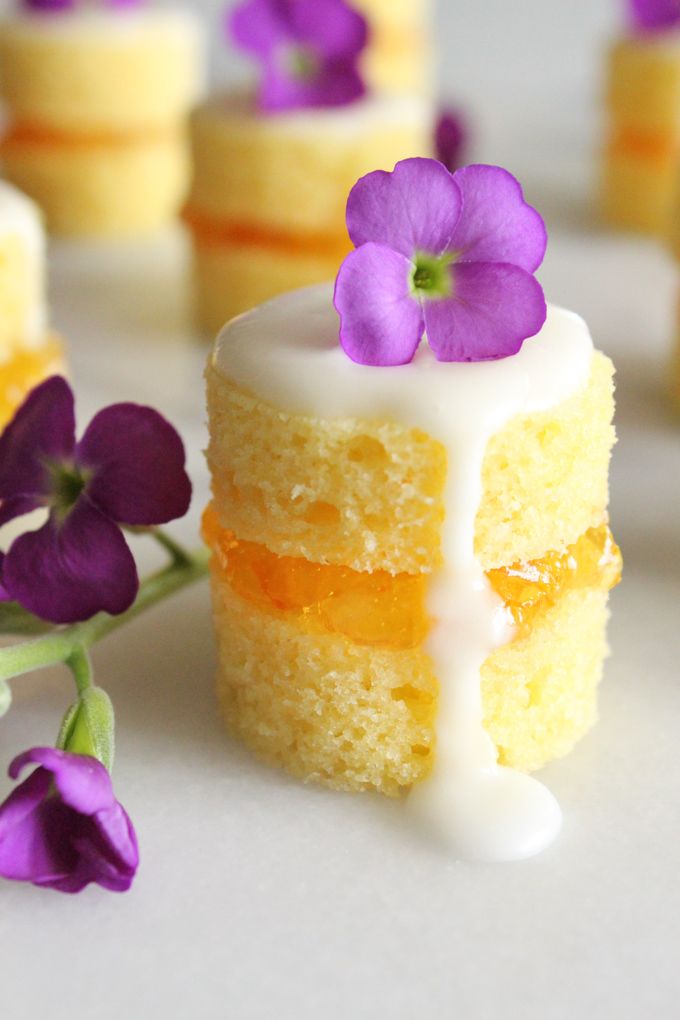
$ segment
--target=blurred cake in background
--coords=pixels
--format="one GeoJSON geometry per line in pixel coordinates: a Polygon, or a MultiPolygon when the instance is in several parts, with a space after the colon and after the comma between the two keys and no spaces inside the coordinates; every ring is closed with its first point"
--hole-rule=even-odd
{"type": "Polygon", "coordinates": [[[147,7],[143,2],[92,6],[69,3],[54,5],[34,0],[0,22],[0,87],[10,120],[2,148],[4,175],[37,201],[44,210],[49,231],[59,235],[114,238],[151,233],[176,217],[186,196],[189,181],[188,114],[201,93],[204,57],[200,21],[188,10],[147,7]]]}
{"type": "Polygon", "coordinates": [[[355,7],[366,17],[369,27],[369,43],[364,55],[362,64],[368,85],[372,89],[411,94],[432,93],[435,85],[435,66],[433,36],[433,0],[354,0],[355,7]]]}
{"type": "Polygon", "coordinates": [[[0,429],[6,424],[15,409],[34,386],[49,375],[63,370],[62,349],[58,339],[48,331],[45,290],[45,238],[40,212],[35,204],[7,183],[0,182],[0,429]]]}
{"type": "Polygon", "coordinates": [[[601,191],[601,206],[604,219],[612,226],[655,234],[665,234],[668,230],[680,168],[680,4],[663,0],[627,0],[630,16],[630,31],[614,43],[609,52],[606,95],[607,131],[601,191]]]}
{"type": "Polygon", "coordinates": [[[215,95],[195,110],[192,121],[194,180],[185,216],[193,239],[197,317],[202,328],[213,336],[227,320],[286,290],[332,278],[351,247],[345,225],[344,211],[347,193],[356,179],[377,166],[389,169],[400,159],[417,154],[429,155],[433,145],[434,113],[429,99],[419,96],[367,93],[359,71],[367,37],[366,21],[345,0],[292,0],[284,6],[269,0],[251,0],[228,11],[228,29],[236,44],[261,61],[262,75],[258,93],[238,90],[215,95]]]}

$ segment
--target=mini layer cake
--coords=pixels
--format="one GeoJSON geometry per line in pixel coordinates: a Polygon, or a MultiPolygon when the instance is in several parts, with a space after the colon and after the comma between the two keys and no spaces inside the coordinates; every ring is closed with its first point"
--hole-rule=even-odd
{"type": "Polygon", "coordinates": [[[63,371],[61,346],[56,337],[47,331],[45,300],[45,239],[40,213],[35,204],[8,184],[0,182],[0,429],[6,424],[15,409],[31,389],[44,378],[56,372],[63,371]]]}
{"type": "Polygon", "coordinates": [[[218,694],[229,728],[266,760],[298,776],[347,791],[373,790],[393,795],[429,778],[437,755],[456,753],[437,729],[444,682],[427,639],[430,626],[427,592],[442,564],[443,528],[453,525],[466,471],[482,471],[482,492],[474,526],[474,551],[501,613],[513,627],[512,640],[490,652],[481,670],[484,726],[496,746],[500,763],[525,772],[567,753],[595,722],[597,689],[606,653],[607,592],[619,579],[620,557],[608,527],[608,466],[614,438],[612,364],[594,350],[585,323],[571,313],[551,306],[545,326],[515,357],[473,365],[440,363],[422,346],[411,365],[378,369],[347,360],[337,343],[338,326],[330,286],[324,285],[281,297],[225,327],[207,367],[213,502],[205,514],[204,533],[211,547],[215,626],[219,650],[218,694]],[[438,414],[459,414],[466,445],[457,446],[445,429],[435,435],[438,414]],[[476,428],[488,429],[488,439],[475,446],[476,428]]]}
{"type": "Polygon", "coordinates": [[[665,234],[669,227],[677,182],[680,152],[680,30],[636,36],[619,41],[611,50],[608,73],[607,110],[609,119],[608,138],[605,151],[601,201],[604,219],[614,226],[657,234],[665,234]]]}
{"type": "Polygon", "coordinates": [[[2,149],[5,175],[35,199],[45,211],[49,230],[60,235],[116,237],[149,233],[170,221],[178,212],[186,196],[189,178],[189,159],[186,126],[187,114],[199,95],[202,73],[202,41],[199,22],[190,13],[179,11],[102,9],[17,14],[5,20],[0,27],[0,82],[11,121],[2,149]]]}
{"type": "Polygon", "coordinates": [[[433,118],[431,107],[424,99],[401,97],[371,97],[344,107],[295,110],[269,115],[258,109],[253,98],[240,92],[211,98],[193,114],[192,129],[195,175],[186,217],[193,238],[198,317],[202,328],[213,336],[227,320],[282,292],[331,278],[351,247],[345,224],[346,195],[356,179],[376,167],[391,167],[396,161],[414,154],[428,154],[432,146],[433,118]]]}
{"type": "Polygon", "coordinates": [[[370,39],[363,63],[366,79],[370,86],[376,90],[396,93],[415,94],[432,93],[434,86],[434,50],[432,38],[432,0],[353,0],[353,6],[365,16],[370,26],[370,39]]]}

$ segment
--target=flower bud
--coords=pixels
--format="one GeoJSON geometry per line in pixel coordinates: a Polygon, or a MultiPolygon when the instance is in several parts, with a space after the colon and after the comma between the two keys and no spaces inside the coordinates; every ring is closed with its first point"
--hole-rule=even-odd
{"type": "Polygon", "coordinates": [[[104,690],[98,687],[90,687],[81,694],[78,700],[68,710],[62,723],[58,741],[58,748],[74,754],[91,756],[99,760],[110,773],[112,768],[114,755],[114,710],[110,699],[104,690]]]}

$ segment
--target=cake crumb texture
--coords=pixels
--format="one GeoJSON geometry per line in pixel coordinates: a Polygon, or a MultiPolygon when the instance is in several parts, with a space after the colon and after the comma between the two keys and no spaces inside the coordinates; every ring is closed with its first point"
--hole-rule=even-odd
{"type": "MultiPolygon", "coordinates": [[[[216,632],[219,652],[218,696],[230,732],[247,743],[266,762],[284,768],[297,777],[349,791],[374,790],[391,795],[427,777],[434,756],[434,727],[439,689],[428,656],[420,649],[395,651],[357,645],[337,635],[307,632],[295,618],[265,614],[236,595],[217,569],[212,577],[216,632]]],[[[568,592],[539,620],[528,635],[495,651],[482,668],[485,727],[498,747],[500,762],[527,772],[567,753],[595,722],[597,688],[606,651],[607,592],[591,589],[568,592]]]]}
{"type": "MultiPolygon", "coordinates": [[[[424,433],[392,422],[349,419],[320,419],[283,412],[242,391],[221,376],[211,362],[207,372],[210,436],[208,458],[213,480],[214,506],[223,526],[244,540],[260,543],[279,555],[302,556],[314,562],[343,564],[362,571],[383,569],[393,573],[431,572],[441,564],[440,540],[447,460],[443,446],[424,433]]],[[[562,552],[586,531],[606,521],[608,464],[613,441],[613,365],[603,354],[595,353],[588,385],[550,412],[516,417],[490,441],[483,467],[484,494],[476,522],[476,552],[484,570],[540,558],[549,550],[562,552]]]]}

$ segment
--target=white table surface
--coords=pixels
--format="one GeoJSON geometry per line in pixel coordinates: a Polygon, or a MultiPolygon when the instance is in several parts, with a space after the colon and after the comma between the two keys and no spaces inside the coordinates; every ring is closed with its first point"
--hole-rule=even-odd
{"type": "MultiPolygon", "coordinates": [[[[612,237],[593,226],[591,144],[597,133],[592,97],[598,47],[608,16],[583,0],[505,3],[485,5],[457,4],[460,62],[447,73],[479,118],[477,157],[512,167],[548,221],[552,244],[542,276],[551,299],[580,311],[618,367],[618,444],[612,476],[613,524],[626,558],[625,582],[613,596],[612,656],[601,693],[601,723],[572,755],[543,772],[565,810],[564,832],[552,849],[532,861],[499,867],[450,863],[401,828],[397,804],[308,788],[260,765],[222,734],[211,687],[214,662],[206,587],[184,594],[104,643],[96,652],[97,675],[115,699],[119,723],[115,787],[136,822],[144,857],[133,892],[119,897],[92,888],[76,899],[7,883],[0,884],[0,1013],[9,1020],[143,1018],[324,1018],[525,1018],[529,1020],[678,1017],[680,928],[680,770],[677,763],[680,700],[680,427],[664,403],[664,380],[672,326],[677,272],[652,242],[612,237]],[[539,39],[537,66],[525,67],[524,49],[539,39]],[[470,53],[487,42],[486,59],[476,63],[470,53]]],[[[120,398],[154,403],[180,427],[188,446],[197,495],[190,518],[176,530],[190,540],[208,489],[200,451],[205,441],[201,372],[204,355],[188,327],[183,239],[175,234],[135,248],[53,246],[53,320],[68,337],[83,424],[94,409],[120,398]]],[[[71,690],[67,674],[55,670],[16,683],[14,709],[0,725],[0,766],[22,748],[52,741],[71,690]]]]}

